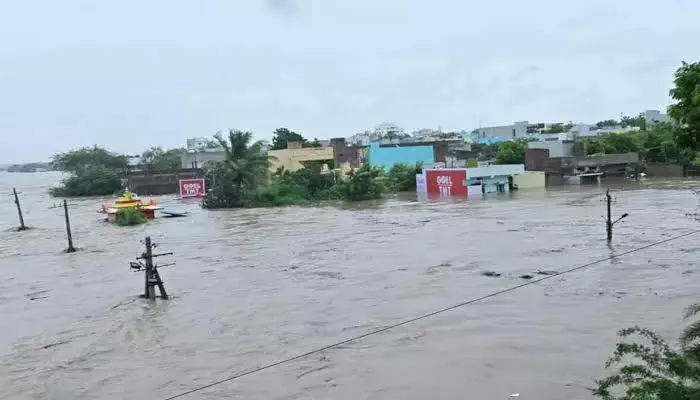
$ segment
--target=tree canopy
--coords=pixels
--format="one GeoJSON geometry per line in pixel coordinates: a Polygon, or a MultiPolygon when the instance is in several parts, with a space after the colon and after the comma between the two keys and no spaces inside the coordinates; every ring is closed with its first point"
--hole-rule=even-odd
{"type": "Polygon", "coordinates": [[[55,155],[52,160],[52,166],[58,170],[68,172],[72,174],[63,181],[61,186],[52,190],[52,195],[69,197],[76,196],[93,196],[113,194],[121,189],[121,181],[118,177],[118,173],[127,169],[128,165],[128,160],[126,156],[114,154],[99,146],[85,147],[55,155]]]}
{"type": "Polygon", "coordinates": [[[645,131],[613,133],[596,137],[588,137],[578,138],[575,144],[575,153],[580,156],[603,154],[611,154],[632,152],[639,153],[640,157],[644,162],[663,163],[675,163],[683,165],[690,165],[694,160],[694,152],[689,149],[680,148],[674,139],[674,127],[668,123],[660,123],[647,126],[645,131]]]}
{"type": "Polygon", "coordinates": [[[556,133],[563,133],[565,130],[564,124],[560,123],[553,123],[546,131],[545,129],[545,133],[555,134],[556,133]]]}
{"type": "Polygon", "coordinates": [[[527,148],[527,143],[524,141],[517,140],[519,141],[508,141],[500,144],[494,158],[495,163],[500,164],[524,164],[525,160],[525,155],[527,148]]]}
{"type": "Polygon", "coordinates": [[[679,146],[684,149],[689,149],[693,151],[700,151],[700,62],[690,63],[683,62],[675,73],[674,82],[674,86],[670,91],[670,95],[676,102],[668,107],[668,113],[677,125],[674,130],[674,136],[679,146]]]}
{"type": "Polygon", "coordinates": [[[181,158],[185,151],[186,150],[180,148],[164,150],[162,147],[152,147],[142,153],[140,163],[142,167],[148,170],[173,170],[180,169],[181,165],[181,158]]]}
{"type": "Polygon", "coordinates": [[[275,130],[273,134],[272,144],[271,142],[270,150],[279,150],[288,148],[288,143],[294,142],[298,142],[302,143],[302,147],[321,147],[321,144],[319,140],[315,138],[313,141],[309,141],[300,134],[283,127],[275,130]]]}
{"type": "MultiPolygon", "coordinates": [[[[596,382],[597,386],[593,391],[595,396],[604,400],[700,400],[700,321],[696,320],[685,328],[679,338],[679,346],[673,347],[657,334],[647,329],[636,327],[621,330],[618,335],[626,340],[617,344],[615,351],[606,364],[606,368],[616,368],[611,375],[596,382]],[[629,342],[630,337],[638,337],[639,341],[629,342]]],[[[685,315],[688,320],[700,314],[700,304],[694,304],[687,309],[685,315]]]]}
{"type": "Polygon", "coordinates": [[[204,198],[203,205],[208,208],[231,208],[244,206],[245,194],[260,187],[266,180],[269,166],[269,162],[264,142],[260,141],[251,143],[252,133],[238,130],[229,130],[228,137],[224,137],[219,132],[215,137],[219,144],[224,150],[226,156],[223,161],[216,162],[212,168],[207,171],[207,178],[210,182],[210,189],[204,198]]]}
{"type": "Polygon", "coordinates": [[[52,166],[57,170],[75,173],[84,169],[92,167],[100,166],[113,171],[125,170],[128,166],[128,160],[126,156],[115,154],[99,146],[83,147],[78,149],[63,153],[56,154],[52,159],[52,166]]]}
{"type": "Polygon", "coordinates": [[[619,122],[613,119],[608,119],[610,120],[605,120],[599,121],[596,123],[596,127],[601,128],[610,127],[614,127],[619,125],[619,122]]]}
{"type": "Polygon", "coordinates": [[[632,117],[623,115],[620,121],[620,125],[623,127],[636,127],[643,131],[647,129],[647,124],[646,119],[643,113],[641,113],[634,117],[632,117]]]}

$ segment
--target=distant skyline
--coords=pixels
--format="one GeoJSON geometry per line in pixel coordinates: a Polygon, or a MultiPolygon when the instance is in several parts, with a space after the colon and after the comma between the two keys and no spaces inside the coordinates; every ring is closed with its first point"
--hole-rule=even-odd
{"type": "Polygon", "coordinates": [[[700,35],[700,2],[685,0],[654,2],[594,0],[576,3],[549,0],[469,2],[453,0],[255,0],[245,1],[125,0],[118,2],[28,0],[4,3],[0,7],[0,134],[5,144],[0,147],[0,164],[45,161],[58,152],[96,144],[117,152],[133,154],[152,146],[184,147],[187,137],[206,136],[231,128],[253,131],[256,139],[270,139],[275,128],[285,127],[319,139],[352,135],[389,120],[409,131],[440,126],[445,130],[472,130],[480,126],[505,125],[519,120],[592,122],[653,109],[665,111],[675,69],[684,61],[698,60],[696,40],[700,35]]]}

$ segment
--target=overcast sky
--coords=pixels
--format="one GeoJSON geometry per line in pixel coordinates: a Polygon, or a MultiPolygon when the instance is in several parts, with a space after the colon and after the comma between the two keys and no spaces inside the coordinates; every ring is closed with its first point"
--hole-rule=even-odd
{"type": "Polygon", "coordinates": [[[700,59],[700,0],[591,0],[578,2],[557,0],[494,0],[474,2],[465,0],[41,0],[0,0],[0,163],[42,160],[56,152],[98,143],[114,151],[136,153],[149,146],[183,147],[188,137],[213,135],[217,130],[231,128],[252,130],[259,139],[269,139],[274,128],[284,126],[310,137],[325,138],[347,136],[390,120],[410,131],[420,128],[466,129],[510,123],[517,120],[590,122],[667,106],[673,71],[682,62],[700,59]]]}

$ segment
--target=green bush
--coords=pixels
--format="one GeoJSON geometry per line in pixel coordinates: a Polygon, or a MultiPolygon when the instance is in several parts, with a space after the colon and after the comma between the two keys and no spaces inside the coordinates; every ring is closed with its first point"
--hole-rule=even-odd
{"type": "Polygon", "coordinates": [[[337,184],[340,186],[336,189],[344,200],[353,201],[380,199],[385,188],[379,178],[383,176],[383,170],[379,168],[373,168],[366,164],[356,170],[352,170],[348,175],[347,179],[337,184]]]}
{"type": "Polygon", "coordinates": [[[396,192],[416,191],[416,174],[420,174],[422,171],[422,163],[417,163],[413,165],[402,163],[397,163],[386,173],[385,180],[387,184],[387,189],[396,192]]]}
{"type": "Polygon", "coordinates": [[[130,207],[131,208],[123,208],[118,210],[115,220],[115,224],[119,226],[129,226],[140,225],[146,223],[147,219],[139,209],[130,207]]]}
{"type": "Polygon", "coordinates": [[[235,174],[222,163],[216,163],[206,171],[205,176],[206,185],[209,189],[203,198],[202,205],[205,208],[217,209],[222,208],[236,208],[245,206],[244,197],[245,192],[242,187],[242,184],[237,182],[235,174]]]}

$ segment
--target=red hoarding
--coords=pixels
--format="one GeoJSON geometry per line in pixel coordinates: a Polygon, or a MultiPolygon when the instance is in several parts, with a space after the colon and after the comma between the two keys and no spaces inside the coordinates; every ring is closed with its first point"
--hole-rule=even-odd
{"type": "Polygon", "coordinates": [[[205,188],[205,183],[204,179],[186,179],[182,180],[179,180],[180,197],[184,198],[197,197],[204,197],[206,193],[205,188]]]}
{"type": "Polygon", "coordinates": [[[466,169],[437,169],[433,170],[425,170],[427,192],[431,195],[438,195],[441,197],[467,197],[467,187],[466,183],[467,177],[467,173],[466,169]]]}

